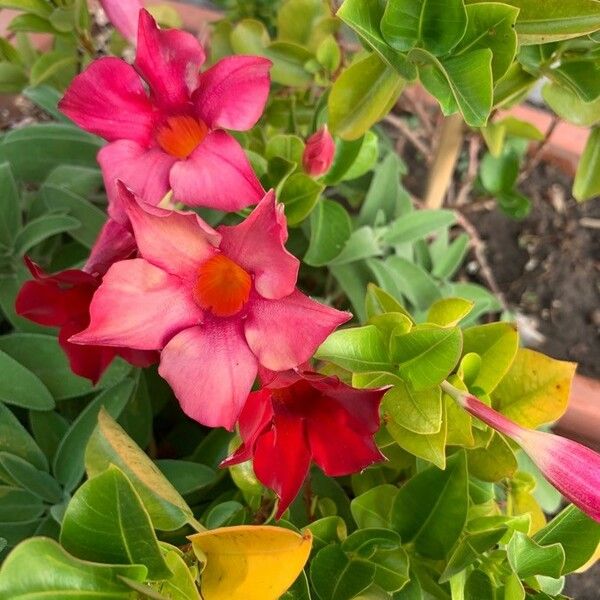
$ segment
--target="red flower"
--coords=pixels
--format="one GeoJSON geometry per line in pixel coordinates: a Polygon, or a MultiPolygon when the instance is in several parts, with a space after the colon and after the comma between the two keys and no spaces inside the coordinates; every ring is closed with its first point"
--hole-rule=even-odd
{"type": "Polygon", "coordinates": [[[372,438],[379,428],[379,405],[386,389],[359,390],[342,383],[339,379],[309,372],[301,373],[289,371],[277,375],[265,388],[250,394],[240,417],[239,428],[243,444],[220,466],[229,466],[252,459],[256,476],[266,486],[274,490],[280,499],[276,518],[281,516],[297,495],[308,472],[312,459],[327,475],[336,477],[357,472],[384,458],[372,438]]]}
{"type": "Polygon", "coordinates": [[[79,376],[85,377],[96,383],[116,355],[120,356],[135,366],[145,367],[157,361],[157,353],[126,348],[118,348],[90,345],[84,346],[68,342],[69,338],[87,327],[90,319],[89,308],[93,296],[102,281],[102,277],[110,265],[116,260],[128,257],[135,251],[135,244],[132,236],[117,223],[109,220],[102,231],[83,270],[70,269],[51,275],[46,274],[39,266],[28,258],[24,260],[34,278],[23,285],[16,299],[16,313],[40,325],[58,327],[59,331],[58,341],[69,360],[72,371],[79,376]]]}
{"type": "Polygon", "coordinates": [[[332,165],[336,149],[334,140],[328,130],[327,126],[323,126],[307,140],[303,156],[303,167],[306,173],[313,177],[318,177],[326,173],[332,165]]]}

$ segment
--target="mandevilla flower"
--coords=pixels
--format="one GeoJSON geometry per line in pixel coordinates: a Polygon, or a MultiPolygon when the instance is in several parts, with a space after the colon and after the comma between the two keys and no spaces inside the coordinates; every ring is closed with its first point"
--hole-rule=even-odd
{"type": "Polygon", "coordinates": [[[156,353],[125,348],[113,348],[95,345],[84,346],[71,343],[68,338],[88,327],[89,321],[89,306],[93,296],[101,282],[102,276],[113,262],[128,257],[135,249],[134,239],[116,223],[109,221],[101,233],[89,259],[83,269],[70,269],[48,276],[37,264],[26,258],[26,263],[34,279],[25,283],[18,294],[15,307],[18,314],[40,325],[59,327],[58,341],[68,358],[73,372],[96,383],[102,374],[116,356],[120,356],[135,366],[146,367],[157,361],[156,353]]]}
{"type": "Polygon", "coordinates": [[[358,390],[346,385],[336,378],[308,372],[302,373],[292,371],[279,374],[261,390],[251,393],[240,416],[239,425],[242,444],[221,466],[230,466],[252,459],[256,477],[266,486],[274,490],[280,499],[277,514],[278,519],[298,494],[313,460],[329,476],[343,476],[360,471],[375,462],[384,459],[373,439],[380,425],[379,408],[385,389],[358,390]]]}
{"type": "Polygon", "coordinates": [[[287,228],[282,205],[278,205],[272,192],[266,195],[247,219],[237,226],[221,226],[215,231],[192,212],[167,211],[139,201],[120,183],[121,202],[129,217],[141,257],[115,263],[106,274],[90,305],[91,320],[88,328],[70,339],[76,343],[107,345],[161,351],[159,373],[169,382],[186,413],[205,425],[232,429],[254,382],[259,364],[274,371],[290,369],[308,360],[322,341],[339,325],[349,319],[351,315],[315,302],[295,289],[299,260],[286,251],[287,228]]]}
{"type": "Polygon", "coordinates": [[[522,427],[486,405],[473,396],[459,390],[448,384],[443,384],[445,391],[454,397],[468,412],[496,430],[517,442],[533,461],[548,480],[570,501],[595,520],[600,522],[600,454],[578,443],[554,434],[529,429],[522,427]]]}
{"type": "Polygon", "coordinates": [[[100,3],[110,21],[117,30],[131,43],[135,43],[137,36],[137,32],[139,13],[142,8],[141,0],[100,0],[100,3]]]}
{"type": "Polygon", "coordinates": [[[313,177],[318,177],[326,173],[332,165],[335,153],[335,143],[326,125],[321,128],[307,140],[303,156],[303,167],[306,173],[313,177]]]}
{"type": "Polygon", "coordinates": [[[100,58],[74,79],[60,103],[60,109],[85,130],[101,136],[110,142],[98,154],[109,198],[117,196],[116,179],[120,180],[149,203],[156,205],[172,187],[175,199],[190,205],[203,205],[227,211],[236,210],[258,202],[264,193],[239,143],[223,129],[244,131],[253,127],[261,116],[269,93],[270,81],[269,75],[270,61],[261,57],[237,56],[225,58],[200,74],[199,69],[205,59],[204,51],[194,35],[178,30],[160,30],[148,12],[142,9],[139,14],[138,44],[134,67],[115,57],[100,58]]]}

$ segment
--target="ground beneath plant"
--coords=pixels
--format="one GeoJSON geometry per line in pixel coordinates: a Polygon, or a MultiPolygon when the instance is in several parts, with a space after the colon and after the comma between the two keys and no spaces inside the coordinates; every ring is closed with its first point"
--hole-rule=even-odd
{"type": "MultiPolygon", "coordinates": [[[[571,179],[549,164],[541,164],[521,186],[521,191],[533,200],[531,215],[521,221],[512,220],[497,209],[468,212],[468,217],[485,243],[485,253],[493,274],[510,307],[531,320],[532,328],[542,334],[538,342],[533,335],[527,336],[526,343],[553,357],[579,362],[579,373],[600,378],[600,197],[579,205],[571,196],[571,179]]],[[[478,280],[479,271],[472,275],[478,280]]]]}

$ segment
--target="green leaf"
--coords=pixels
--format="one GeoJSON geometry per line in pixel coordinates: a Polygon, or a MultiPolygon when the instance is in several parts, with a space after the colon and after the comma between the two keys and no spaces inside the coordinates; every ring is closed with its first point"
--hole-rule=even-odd
{"type": "Polygon", "coordinates": [[[179,555],[177,551],[170,551],[165,554],[165,560],[169,569],[174,574],[170,578],[157,584],[157,588],[159,592],[166,595],[171,600],[201,600],[194,578],[183,558],[179,555]]]}
{"type": "Polygon", "coordinates": [[[0,166],[0,247],[11,248],[17,233],[21,227],[21,214],[20,195],[9,164],[5,163],[0,166]]]}
{"type": "Polygon", "coordinates": [[[464,260],[469,249],[470,243],[470,237],[466,234],[459,234],[441,255],[434,257],[433,263],[432,275],[440,279],[450,279],[458,271],[464,260]]]}
{"type": "Polygon", "coordinates": [[[466,5],[468,21],[466,32],[458,47],[454,50],[454,54],[460,54],[478,49],[489,48],[492,52],[492,67],[493,79],[497,80],[505,74],[515,58],[517,47],[517,36],[515,30],[515,24],[519,12],[516,8],[503,3],[487,2],[466,5]]]}
{"type": "Polygon", "coordinates": [[[63,519],[60,540],[62,546],[75,557],[100,563],[115,564],[141,564],[148,568],[148,579],[155,580],[168,578],[171,574],[162,555],[150,518],[133,486],[124,474],[116,466],[110,466],[105,472],[91,479],[82,485],[70,501],[63,519]]]}
{"type": "Polygon", "coordinates": [[[466,316],[470,313],[474,306],[474,302],[460,298],[447,298],[436,301],[430,308],[427,317],[427,322],[432,323],[446,327],[456,325],[466,316]]]}
{"type": "Polygon", "coordinates": [[[332,165],[322,181],[327,185],[331,185],[359,177],[371,169],[377,160],[378,154],[378,139],[376,134],[371,131],[367,131],[365,135],[355,140],[336,139],[335,153],[332,165]]]}
{"type": "Polygon", "coordinates": [[[468,567],[476,561],[480,559],[481,555],[497,545],[504,536],[507,530],[506,526],[501,527],[474,533],[469,532],[462,538],[450,557],[440,579],[441,584],[445,582],[468,567]]]}
{"type": "Polygon", "coordinates": [[[69,428],[69,422],[57,412],[53,411],[42,412],[38,411],[30,411],[29,418],[30,426],[36,441],[50,462],[52,461],[59,444],[69,428]]]}
{"type": "Polygon", "coordinates": [[[402,449],[411,454],[435,465],[440,469],[444,469],[446,465],[446,448],[448,432],[448,425],[444,410],[442,417],[442,424],[439,432],[432,434],[421,434],[415,433],[405,428],[391,420],[387,423],[387,430],[393,439],[402,449]]]}
{"type": "Polygon", "coordinates": [[[463,332],[463,354],[476,353],[481,357],[481,364],[478,375],[470,387],[477,387],[489,394],[494,390],[508,371],[514,360],[519,346],[519,337],[516,327],[509,323],[493,323],[466,328],[463,332]]]}
{"type": "Polygon", "coordinates": [[[329,35],[322,40],[322,41],[319,45],[316,52],[316,57],[318,61],[325,69],[331,73],[334,73],[340,66],[342,58],[341,51],[336,39],[333,35],[329,35]]]}
{"type": "Polygon", "coordinates": [[[92,477],[104,471],[112,463],[121,469],[133,484],[150,516],[155,528],[167,531],[178,529],[187,523],[194,522],[192,511],[180,495],[143,451],[129,438],[125,432],[106,411],[102,410],[98,416],[98,425],[88,444],[85,459],[88,475],[92,477]]]}
{"type": "Polygon", "coordinates": [[[372,325],[345,329],[332,333],[318,349],[315,355],[317,359],[330,361],[348,370],[355,372],[384,371],[391,369],[393,366],[389,359],[387,350],[383,335],[377,327],[372,325]]]}
{"type": "Polygon", "coordinates": [[[309,529],[313,536],[313,545],[312,552],[317,551],[331,543],[336,543],[344,540],[347,536],[347,526],[343,519],[336,515],[335,516],[325,517],[312,522],[307,525],[307,529],[309,529]]]}
{"type": "Polygon", "coordinates": [[[403,296],[407,298],[416,309],[425,310],[434,302],[441,297],[439,286],[427,271],[420,266],[402,257],[392,255],[383,262],[389,269],[397,285],[403,296]]]}
{"type": "Polygon", "coordinates": [[[20,14],[12,19],[9,25],[9,30],[12,32],[23,32],[40,33],[57,34],[55,29],[48,19],[31,13],[27,13],[25,14],[20,14]]]}
{"type": "MultiPolygon", "coordinates": [[[[77,220],[78,227],[69,230],[68,234],[87,248],[92,248],[106,219],[106,213],[96,207],[80,195],[70,190],[46,183],[42,186],[42,197],[50,210],[66,210],[70,216],[77,220]]],[[[97,172],[92,171],[95,179],[97,172]]],[[[84,170],[89,173],[89,169],[84,170]]],[[[53,173],[59,170],[57,168],[53,173]]]]}
{"type": "Polygon", "coordinates": [[[449,375],[456,366],[461,354],[462,346],[462,336],[460,328],[441,328],[431,325],[422,325],[414,328],[411,332],[393,337],[390,344],[390,353],[393,361],[399,363],[398,373],[403,380],[410,383],[415,390],[423,390],[438,385],[449,375]]]}
{"type": "MultiPolygon", "coordinates": [[[[0,337],[0,351],[4,352],[30,371],[38,378],[56,400],[80,396],[92,391],[93,387],[89,381],[72,373],[66,356],[60,347],[56,337],[42,334],[24,333],[14,333],[0,337]]],[[[52,407],[48,402],[47,410],[52,407]]],[[[29,407],[38,410],[41,408],[29,407]]]]}
{"type": "Polygon", "coordinates": [[[464,600],[479,600],[483,598],[493,598],[495,593],[495,587],[492,583],[492,581],[486,573],[480,570],[475,570],[470,573],[465,583],[464,596],[464,600]]]}
{"type": "Polygon", "coordinates": [[[373,488],[351,501],[351,511],[355,521],[361,529],[376,528],[391,528],[391,512],[394,501],[399,489],[395,485],[385,484],[373,488]]]}
{"type": "Polygon", "coordinates": [[[385,61],[399,73],[404,79],[413,80],[416,76],[415,67],[409,62],[403,54],[394,51],[383,38],[380,28],[380,23],[384,14],[384,4],[380,2],[366,2],[362,0],[345,0],[337,13],[338,17],[361,36],[378,54],[385,61]]]}
{"type": "Polygon", "coordinates": [[[578,166],[573,188],[573,194],[576,199],[581,202],[600,194],[600,127],[594,127],[589,136],[582,156],[578,166]]]}
{"type": "Polygon", "coordinates": [[[51,504],[56,504],[61,502],[63,498],[62,490],[59,484],[46,472],[38,469],[22,458],[5,452],[0,452],[0,467],[2,471],[8,474],[13,482],[29,492],[51,504]]]}
{"type": "Polygon", "coordinates": [[[422,434],[434,434],[440,432],[442,425],[442,403],[440,387],[435,387],[419,391],[413,389],[402,381],[398,381],[396,385],[385,394],[382,404],[383,410],[392,418],[395,423],[412,432],[422,434]]]}
{"type": "Polygon", "coordinates": [[[73,125],[49,123],[32,125],[24,128],[12,130],[4,136],[0,145],[0,162],[10,162],[15,177],[26,182],[38,183],[43,181],[50,172],[59,165],[66,164],[92,167],[96,166],[96,155],[103,144],[102,140],[79,130],[73,125]]]}
{"type": "Polygon", "coordinates": [[[185,495],[207,487],[216,482],[217,476],[214,470],[204,465],[199,463],[181,460],[163,459],[155,462],[163,474],[170,482],[180,494],[185,495]]]}
{"type": "Polygon", "coordinates": [[[303,45],[308,46],[315,28],[321,19],[330,15],[329,6],[322,0],[289,0],[281,6],[277,12],[277,27],[278,39],[303,45]]]}
{"type": "Polygon", "coordinates": [[[57,449],[53,464],[53,470],[57,479],[66,489],[71,490],[78,484],[84,473],[84,452],[89,439],[96,426],[99,412],[103,408],[116,417],[120,414],[129,400],[134,389],[134,382],[130,379],[126,379],[121,382],[97,395],[95,399],[83,410],[73,422],[57,449]]]}
{"type": "Polygon", "coordinates": [[[521,44],[541,44],[573,38],[587,33],[591,33],[600,29],[600,5],[594,0],[571,0],[567,3],[560,0],[548,0],[541,4],[538,0],[505,0],[505,2],[520,9],[516,25],[516,30],[521,44]]]}
{"type": "Polygon", "coordinates": [[[444,55],[457,45],[465,33],[467,25],[467,15],[463,0],[389,0],[387,4],[381,23],[381,31],[388,44],[397,50],[405,52],[418,45],[435,55],[444,55]]]}
{"type": "Polygon", "coordinates": [[[363,560],[354,560],[349,558],[338,545],[331,545],[318,552],[311,562],[310,571],[310,577],[312,585],[321,600],[351,600],[357,597],[362,592],[369,588],[375,577],[375,566],[363,560]]]}
{"type": "Polygon", "coordinates": [[[381,60],[377,54],[372,54],[354,63],[339,76],[333,85],[328,100],[329,126],[333,134],[338,135],[344,139],[352,140],[360,137],[373,125],[386,115],[399,96],[404,86],[405,82],[391,67],[381,60]]]}
{"type": "Polygon", "coordinates": [[[372,181],[360,210],[357,221],[358,225],[375,225],[379,214],[383,212],[386,222],[390,221],[396,214],[399,202],[400,186],[399,177],[402,171],[402,161],[395,152],[390,152],[385,158],[375,169],[372,181]]]}
{"type": "Polygon", "coordinates": [[[386,242],[390,244],[399,244],[413,242],[424,238],[434,233],[440,229],[448,227],[455,223],[455,215],[453,211],[443,209],[441,210],[421,210],[410,213],[400,217],[389,225],[383,237],[386,242]]]}
{"type": "Polygon", "coordinates": [[[468,480],[464,453],[460,452],[448,459],[446,470],[442,471],[434,467],[429,467],[408,481],[400,490],[396,497],[392,512],[394,528],[401,536],[404,543],[413,541],[418,552],[430,558],[441,559],[445,557],[459,538],[466,522],[469,501],[468,494],[468,480]]]}
{"type": "Polygon", "coordinates": [[[372,227],[364,226],[354,231],[346,243],[341,253],[336,256],[329,264],[332,265],[340,265],[354,262],[381,255],[383,251],[378,238],[377,233],[372,227]]]}
{"type": "Polygon", "coordinates": [[[278,200],[284,204],[288,225],[293,226],[297,225],[303,221],[314,209],[325,186],[319,183],[304,173],[295,173],[286,179],[279,193],[278,200]]]}
{"type": "Polygon", "coordinates": [[[47,85],[40,86],[24,88],[23,95],[53,118],[64,123],[70,123],[69,119],[64,114],[60,112],[57,105],[62,96],[60,92],[51,86],[47,85]]]}
{"type": "Polygon", "coordinates": [[[303,259],[305,263],[314,266],[324,266],[336,257],[342,250],[351,234],[352,226],[348,213],[342,205],[332,200],[322,199],[311,215],[311,233],[309,247],[303,259]]]}
{"type": "Polygon", "coordinates": [[[54,400],[48,389],[37,376],[4,352],[0,351],[0,400],[15,405],[36,410],[51,410],[55,405],[54,400]]]}
{"type": "Polygon", "coordinates": [[[514,453],[505,439],[499,433],[495,433],[485,448],[476,448],[467,452],[469,473],[483,481],[493,482],[497,482],[503,479],[511,478],[517,470],[518,466],[514,453]]]}
{"type": "Polygon", "coordinates": [[[366,301],[365,299],[367,318],[391,312],[401,313],[412,321],[412,317],[400,303],[392,296],[384,290],[371,283],[367,287],[366,301]]]}
{"type": "Polygon", "coordinates": [[[542,575],[556,578],[560,577],[562,571],[565,563],[565,553],[560,543],[555,543],[548,545],[540,545],[522,533],[517,531],[513,535],[508,545],[507,549],[508,559],[512,568],[523,579],[536,575],[542,575]]]}
{"type": "Polygon", "coordinates": [[[547,83],[542,89],[542,95],[544,100],[553,111],[563,119],[580,126],[585,127],[590,127],[600,123],[600,98],[592,102],[585,102],[580,99],[578,95],[566,87],[553,83],[547,83]]]}
{"type": "Polygon", "coordinates": [[[265,48],[263,55],[270,59],[273,63],[270,73],[273,81],[285,86],[293,86],[297,87],[308,86],[312,82],[313,76],[305,68],[306,63],[314,58],[313,54],[304,47],[300,45],[287,42],[273,42],[265,48]]]}
{"type": "Polygon", "coordinates": [[[19,421],[13,414],[4,404],[0,403],[0,451],[4,451],[20,457],[27,461],[39,469],[48,470],[48,463],[46,457],[35,441],[19,421]]]}
{"type": "Polygon", "coordinates": [[[131,599],[131,590],[120,578],[125,577],[141,582],[145,580],[147,573],[146,568],[140,565],[104,565],[78,560],[71,556],[54,541],[46,538],[33,538],[24,542],[12,551],[5,561],[0,576],[0,597],[12,600],[33,600],[41,597],[47,600],[65,600],[65,598],[74,598],[78,600],[107,599],[131,599]]]}
{"type": "Polygon", "coordinates": [[[493,406],[510,419],[526,427],[534,428],[557,419],[564,413],[567,407],[571,382],[575,372],[576,363],[556,360],[529,349],[520,348],[510,369],[492,394],[493,406]]]}
{"type": "Polygon", "coordinates": [[[10,8],[38,15],[44,17],[49,16],[52,11],[52,5],[42,0],[0,0],[0,8],[10,8]]]}
{"type": "Polygon", "coordinates": [[[48,52],[41,55],[32,66],[30,73],[30,81],[32,86],[37,86],[47,82],[57,77],[63,78],[71,75],[72,67],[76,66],[77,58],[75,54],[57,50],[48,52]]]}
{"type": "Polygon", "coordinates": [[[532,537],[539,544],[545,546],[560,543],[565,553],[565,563],[561,574],[568,574],[583,566],[594,554],[600,542],[600,524],[587,516],[574,506],[570,505],[566,508],[543,528],[532,537]]]}
{"type": "Polygon", "coordinates": [[[265,154],[265,158],[269,160],[277,156],[297,164],[301,164],[305,145],[302,139],[296,135],[282,134],[278,134],[269,139],[266,145],[265,154]]]}
{"type": "Polygon", "coordinates": [[[79,228],[81,224],[78,220],[66,215],[54,214],[46,214],[27,223],[18,233],[15,238],[14,249],[15,255],[19,256],[23,256],[32,248],[43,241],[55,235],[79,228]]]}
{"type": "Polygon", "coordinates": [[[27,491],[15,487],[0,485],[0,522],[15,522],[32,520],[37,518],[46,510],[46,506],[39,497],[27,491]]]}
{"type": "Polygon", "coordinates": [[[451,58],[439,59],[423,50],[414,48],[410,53],[410,57],[419,65],[419,76],[425,88],[439,100],[444,115],[448,115],[460,110],[467,124],[474,127],[479,127],[485,125],[492,109],[493,84],[491,63],[493,54],[489,48],[474,50],[451,58]]]}
{"type": "Polygon", "coordinates": [[[28,79],[27,75],[21,66],[4,61],[0,61],[0,92],[6,94],[12,94],[19,93],[27,83],[28,79]]]}

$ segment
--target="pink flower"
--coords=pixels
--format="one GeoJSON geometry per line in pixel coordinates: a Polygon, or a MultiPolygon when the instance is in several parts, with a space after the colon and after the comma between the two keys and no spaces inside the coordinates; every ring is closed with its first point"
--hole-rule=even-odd
{"type": "Polygon", "coordinates": [[[96,383],[115,357],[120,356],[135,366],[146,367],[157,361],[156,353],[125,348],[112,348],[94,345],[76,345],[68,340],[71,336],[85,329],[89,323],[89,307],[93,296],[101,282],[102,276],[113,262],[129,256],[135,251],[135,244],[132,237],[116,223],[109,221],[102,231],[83,270],[71,269],[48,276],[37,264],[26,258],[26,263],[34,278],[23,285],[16,299],[16,313],[40,325],[59,327],[59,343],[69,360],[72,371],[79,376],[85,377],[96,383]]]}
{"type": "Polygon", "coordinates": [[[303,156],[303,166],[306,173],[313,177],[318,177],[326,173],[332,165],[335,153],[335,143],[326,125],[324,125],[314,134],[307,140],[303,156]]]}
{"type": "Polygon", "coordinates": [[[570,501],[595,520],[600,522],[600,455],[586,447],[571,440],[549,433],[527,429],[515,423],[472,396],[448,385],[444,385],[445,391],[451,395],[470,413],[491,427],[516,441],[530,457],[547,479],[570,501]]]}
{"type": "Polygon", "coordinates": [[[138,0],[100,0],[100,3],[110,21],[117,30],[131,43],[135,43],[137,37],[137,33],[139,13],[142,8],[142,3],[138,0]]]}
{"type": "Polygon", "coordinates": [[[335,477],[355,473],[384,458],[372,438],[379,428],[379,406],[386,389],[357,390],[343,383],[339,379],[309,372],[301,373],[291,371],[279,375],[260,391],[251,393],[240,416],[239,428],[243,444],[220,466],[230,466],[252,459],[256,476],[266,486],[274,490],[280,499],[277,514],[279,519],[301,489],[312,460],[319,465],[327,475],[335,477]]]}
{"type": "Polygon", "coordinates": [[[264,192],[238,142],[223,129],[244,131],[253,127],[261,116],[269,93],[271,61],[259,57],[237,56],[225,58],[204,72],[198,72],[205,59],[203,48],[193,35],[179,30],[160,30],[148,12],[142,9],[139,15],[137,54],[134,67],[115,57],[100,58],[74,79],[60,103],[61,110],[85,130],[103,137],[110,142],[98,154],[110,200],[117,196],[116,179],[120,180],[149,203],[156,205],[172,187],[176,200],[192,205],[201,205],[228,211],[238,210],[259,201],[264,192]]]}
{"type": "Polygon", "coordinates": [[[186,413],[203,424],[233,428],[255,379],[259,364],[274,371],[286,370],[306,361],[332,330],[352,316],[313,301],[295,289],[299,261],[285,250],[287,229],[282,206],[277,204],[273,192],[267,194],[248,218],[237,226],[220,226],[216,232],[192,212],[168,211],[139,202],[121,183],[122,203],[131,223],[141,258],[117,262],[109,269],[90,305],[91,321],[88,329],[70,339],[76,343],[118,346],[161,351],[160,374],[169,382],[186,413]]]}

